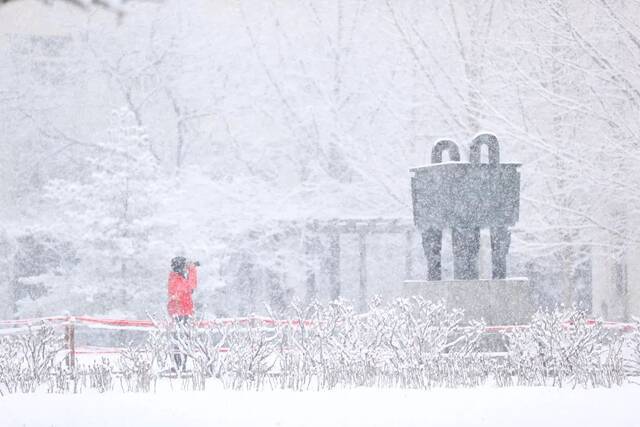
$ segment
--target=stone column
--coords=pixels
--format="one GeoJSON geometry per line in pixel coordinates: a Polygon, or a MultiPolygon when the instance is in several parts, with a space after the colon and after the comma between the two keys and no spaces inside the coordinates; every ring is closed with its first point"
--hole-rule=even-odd
{"type": "Polygon", "coordinates": [[[366,311],[367,305],[367,262],[366,233],[361,232],[358,233],[359,259],[359,293],[358,297],[359,301],[359,307],[362,312],[366,311]]]}
{"type": "Polygon", "coordinates": [[[507,263],[506,258],[509,251],[510,242],[511,238],[511,234],[507,227],[494,227],[490,229],[491,237],[492,267],[492,279],[505,279],[507,274],[507,263]]]}
{"type": "Polygon", "coordinates": [[[329,235],[329,248],[328,269],[330,292],[329,290],[330,300],[335,300],[340,297],[341,293],[340,272],[340,235],[336,232],[329,235]]]}
{"type": "Polygon", "coordinates": [[[410,229],[405,232],[405,280],[410,279],[413,275],[413,250],[414,234],[413,230],[410,229]]]}
{"type": "Polygon", "coordinates": [[[303,241],[306,263],[306,283],[305,302],[308,304],[316,300],[317,296],[316,269],[315,271],[317,252],[320,245],[317,237],[313,237],[305,236],[303,241]]]}
{"type": "Polygon", "coordinates": [[[454,259],[454,279],[459,280],[474,280],[479,278],[478,264],[478,260],[480,244],[480,231],[479,227],[452,228],[453,253],[454,259]]]}
{"type": "Polygon", "coordinates": [[[442,233],[442,229],[430,228],[422,233],[422,243],[428,267],[428,275],[427,277],[429,281],[438,281],[442,279],[441,266],[442,233]]]}

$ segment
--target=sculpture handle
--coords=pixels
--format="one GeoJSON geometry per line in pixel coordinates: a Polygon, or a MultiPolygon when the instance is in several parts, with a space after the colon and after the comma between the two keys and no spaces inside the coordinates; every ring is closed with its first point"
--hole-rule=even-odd
{"type": "Polygon", "coordinates": [[[475,164],[481,164],[481,149],[482,145],[486,145],[488,149],[488,163],[494,165],[498,165],[500,161],[499,148],[498,140],[495,135],[487,133],[476,136],[473,140],[470,149],[470,163],[475,164]]]}
{"type": "Polygon", "coordinates": [[[447,150],[449,154],[450,161],[460,161],[460,155],[458,147],[456,143],[450,140],[438,140],[435,144],[432,150],[431,157],[431,163],[433,164],[442,162],[442,151],[447,150]]]}

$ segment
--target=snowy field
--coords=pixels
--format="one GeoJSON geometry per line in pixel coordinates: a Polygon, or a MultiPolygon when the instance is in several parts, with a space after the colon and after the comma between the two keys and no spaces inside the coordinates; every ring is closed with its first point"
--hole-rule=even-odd
{"type": "Polygon", "coordinates": [[[622,387],[590,389],[576,389],[541,387],[434,389],[426,391],[387,389],[354,389],[323,392],[293,392],[289,391],[243,392],[214,389],[203,392],[171,392],[167,390],[149,394],[89,393],[78,395],[35,394],[11,396],[0,398],[1,425],[5,427],[77,427],[109,426],[200,427],[207,426],[278,427],[405,426],[483,426],[500,427],[601,426],[636,427],[640,425],[640,385],[628,384],[622,387]]]}

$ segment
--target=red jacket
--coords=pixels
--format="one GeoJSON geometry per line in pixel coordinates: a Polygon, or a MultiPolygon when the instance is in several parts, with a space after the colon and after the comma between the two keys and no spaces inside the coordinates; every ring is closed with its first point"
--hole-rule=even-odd
{"type": "Polygon", "coordinates": [[[168,286],[168,311],[170,316],[193,316],[193,310],[192,292],[197,286],[197,270],[195,265],[189,265],[187,279],[180,274],[173,271],[169,273],[168,286]]]}

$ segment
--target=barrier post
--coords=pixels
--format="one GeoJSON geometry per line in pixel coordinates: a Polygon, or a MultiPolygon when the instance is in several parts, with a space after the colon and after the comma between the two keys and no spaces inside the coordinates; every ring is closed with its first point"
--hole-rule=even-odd
{"type": "Polygon", "coordinates": [[[67,359],[67,365],[71,370],[75,369],[76,356],[75,345],[75,326],[73,317],[69,316],[67,319],[67,324],[65,328],[65,339],[67,347],[68,352],[67,359]]]}

